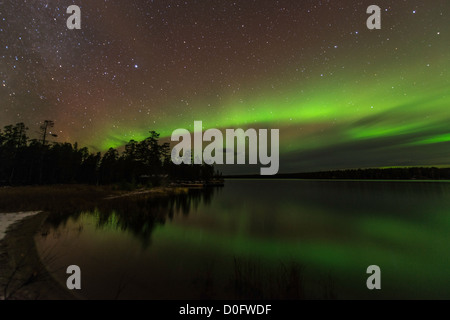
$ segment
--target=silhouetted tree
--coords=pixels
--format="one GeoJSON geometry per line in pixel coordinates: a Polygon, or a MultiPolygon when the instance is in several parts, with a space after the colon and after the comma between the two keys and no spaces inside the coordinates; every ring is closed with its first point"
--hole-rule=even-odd
{"type": "Polygon", "coordinates": [[[99,153],[91,154],[87,148],[79,148],[77,143],[48,143],[48,135],[56,136],[49,131],[54,125],[53,121],[46,120],[41,127],[39,139],[29,139],[26,133],[28,129],[23,123],[7,126],[0,130],[0,184],[16,185],[70,183],[108,184],[117,183],[128,183],[134,186],[138,183],[156,185],[160,184],[163,179],[198,181],[207,181],[213,178],[215,174],[213,166],[203,165],[187,165],[175,166],[172,162],[170,156],[170,147],[168,143],[160,144],[159,139],[160,135],[154,131],[150,131],[149,137],[140,142],[132,140],[125,145],[125,151],[121,154],[114,148],[109,149],[103,156],[99,153]]]}
{"type": "Polygon", "coordinates": [[[43,124],[43,125],[40,126],[40,132],[42,139],[42,141],[41,139],[43,145],[46,145],[47,139],[48,136],[57,137],[57,135],[50,132],[49,130],[54,127],[54,121],[50,120],[45,120],[43,124]]]}

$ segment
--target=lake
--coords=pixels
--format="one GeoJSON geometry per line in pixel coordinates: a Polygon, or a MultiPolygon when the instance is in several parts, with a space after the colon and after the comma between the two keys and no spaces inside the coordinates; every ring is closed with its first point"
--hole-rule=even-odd
{"type": "Polygon", "coordinates": [[[51,213],[42,233],[35,238],[40,256],[49,271],[64,285],[68,276],[65,271],[69,265],[79,265],[82,276],[82,290],[78,292],[80,297],[91,299],[354,299],[450,299],[450,182],[256,180],[228,180],[223,188],[191,191],[187,194],[159,198],[139,197],[103,201],[98,207],[87,212],[74,211],[69,217],[51,213]],[[372,265],[381,267],[381,290],[369,291],[366,286],[367,268],[372,265]]]}

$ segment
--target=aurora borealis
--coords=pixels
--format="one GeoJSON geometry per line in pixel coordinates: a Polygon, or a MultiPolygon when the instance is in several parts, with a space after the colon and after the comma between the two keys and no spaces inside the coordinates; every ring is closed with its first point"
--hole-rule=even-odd
{"type": "Polygon", "coordinates": [[[206,128],[257,128],[280,129],[280,172],[289,172],[375,166],[450,165],[450,74],[449,1],[297,1],[254,0],[120,1],[51,0],[25,1],[2,0],[0,4],[0,126],[24,121],[34,133],[44,119],[54,120],[59,141],[77,142],[95,151],[121,146],[131,139],[140,140],[152,129],[167,137],[177,128],[192,128],[195,120],[202,121],[206,128]],[[366,8],[377,3],[382,9],[382,30],[366,29],[366,8]],[[82,13],[82,30],[66,29],[66,8],[73,4],[79,5],[82,13]]]}

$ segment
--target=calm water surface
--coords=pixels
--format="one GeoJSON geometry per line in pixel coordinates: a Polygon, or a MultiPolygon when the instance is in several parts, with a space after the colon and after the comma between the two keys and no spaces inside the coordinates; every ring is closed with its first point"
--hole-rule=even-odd
{"type": "Polygon", "coordinates": [[[287,299],[306,298],[371,299],[422,298],[450,298],[450,183],[439,182],[265,181],[235,180],[226,182],[226,187],[203,192],[194,190],[187,195],[158,199],[138,198],[107,201],[89,212],[75,212],[67,218],[53,213],[46,226],[46,232],[35,238],[42,260],[59,281],[65,285],[67,266],[75,264],[82,269],[82,289],[79,295],[85,298],[124,299],[274,298],[287,299]],[[373,293],[366,288],[366,268],[371,265],[379,265],[382,272],[382,290],[373,293]]]}

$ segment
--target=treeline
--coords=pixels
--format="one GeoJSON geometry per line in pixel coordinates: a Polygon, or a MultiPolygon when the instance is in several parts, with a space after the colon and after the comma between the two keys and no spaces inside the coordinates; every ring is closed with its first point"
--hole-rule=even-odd
{"type": "MultiPolygon", "coordinates": [[[[364,169],[338,170],[332,171],[300,173],[288,174],[280,174],[270,177],[263,177],[261,178],[287,179],[324,179],[328,180],[337,179],[362,180],[450,180],[450,168],[422,167],[404,167],[406,168],[364,169]]],[[[260,178],[262,177],[254,175],[250,176],[244,176],[229,176],[226,178],[260,178]]]]}
{"type": "Polygon", "coordinates": [[[205,165],[174,165],[170,158],[170,148],[168,143],[161,144],[159,141],[160,135],[154,131],[150,131],[150,136],[144,140],[139,142],[132,140],[125,146],[125,150],[120,154],[118,150],[112,148],[102,155],[101,153],[90,153],[86,147],[79,147],[77,143],[49,143],[46,139],[48,126],[41,127],[43,138],[39,140],[29,138],[27,134],[28,128],[22,123],[6,126],[0,132],[0,185],[71,184],[69,183],[95,184],[159,185],[164,181],[188,180],[207,181],[213,179],[216,174],[213,166],[205,165]]]}

